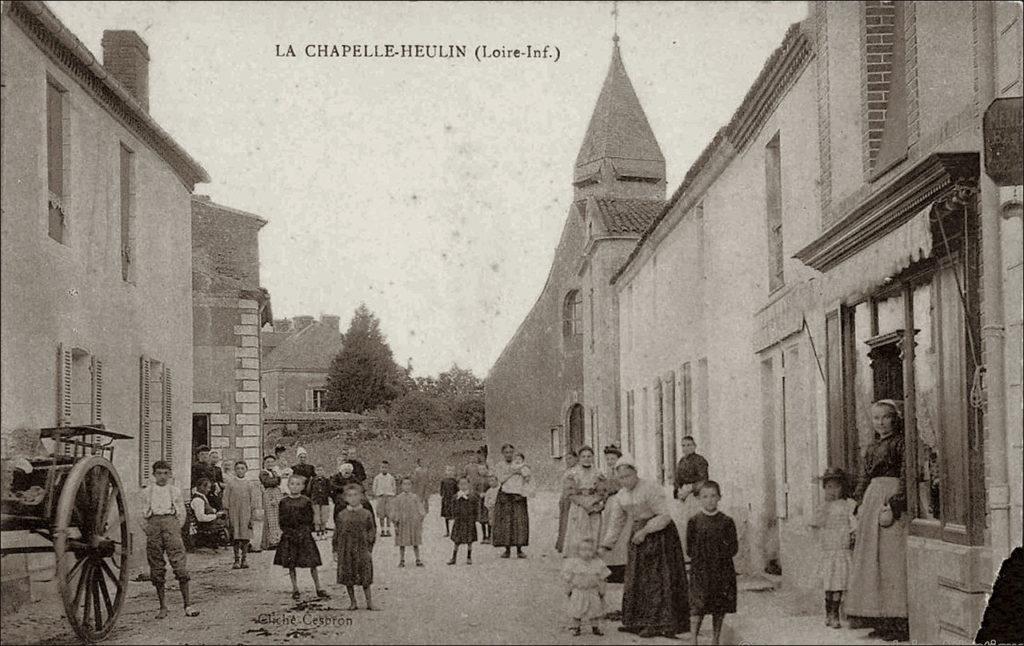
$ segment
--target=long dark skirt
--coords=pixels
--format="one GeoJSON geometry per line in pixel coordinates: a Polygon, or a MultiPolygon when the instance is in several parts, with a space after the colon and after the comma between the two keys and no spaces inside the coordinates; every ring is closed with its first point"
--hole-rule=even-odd
{"type": "MultiPolygon", "coordinates": [[[[690,630],[687,581],[683,554],[677,530],[671,521],[664,529],[648,535],[639,546],[630,542],[624,580],[622,623],[625,628],[636,631],[646,628],[676,634],[690,630]]],[[[634,522],[631,535],[645,525],[647,520],[634,522]]]]}
{"type": "Polygon", "coordinates": [[[492,531],[492,544],[496,547],[520,547],[529,545],[529,523],[527,499],[522,496],[499,491],[494,509],[495,521],[492,531]]]}

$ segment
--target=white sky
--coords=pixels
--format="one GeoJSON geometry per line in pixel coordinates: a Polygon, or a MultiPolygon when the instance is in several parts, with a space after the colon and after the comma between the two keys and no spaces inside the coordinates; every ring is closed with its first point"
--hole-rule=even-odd
{"type": "MultiPolygon", "coordinates": [[[[411,356],[416,375],[433,374],[455,362],[484,376],[540,293],[572,196],[573,164],[611,56],[612,3],[343,3],[59,2],[49,6],[99,58],[102,29],[136,29],[150,46],[150,113],[209,171],[213,182],[196,188],[222,204],[254,212],[269,220],[261,235],[262,283],[270,290],[275,316],[340,313],[343,329],[360,301],[376,313],[400,364],[411,356]],[[318,58],[276,58],[278,44],[465,44],[470,56],[462,60],[318,58]],[[561,61],[500,60],[478,63],[471,55],[477,44],[494,46],[557,45],[561,61]]],[[[725,124],[790,24],[806,17],[805,2],[620,3],[619,31],[624,62],[667,160],[669,194],[719,126],[725,124]]]]}

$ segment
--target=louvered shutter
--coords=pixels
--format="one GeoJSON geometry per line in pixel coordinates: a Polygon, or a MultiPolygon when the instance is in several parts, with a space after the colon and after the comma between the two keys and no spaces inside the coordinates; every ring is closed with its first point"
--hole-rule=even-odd
{"type": "Polygon", "coordinates": [[[70,425],[73,411],[72,400],[73,353],[70,347],[61,344],[58,349],[58,399],[57,426],[64,426],[70,425]]]}
{"type": "Polygon", "coordinates": [[[92,360],[92,422],[99,425],[103,420],[103,370],[103,365],[100,359],[93,357],[92,360]]]}
{"type": "Polygon", "coordinates": [[[314,405],[313,390],[308,388],[305,392],[305,404],[304,411],[314,411],[314,405]]]}
{"type": "Polygon", "coordinates": [[[173,466],[173,436],[171,382],[172,377],[170,368],[165,367],[163,371],[162,388],[162,395],[161,399],[162,403],[161,419],[162,435],[162,459],[173,466]]]}
{"type": "Polygon", "coordinates": [[[151,429],[150,420],[150,363],[148,357],[141,356],[140,379],[140,443],[139,452],[140,466],[139,470],[140,484],[145,485],[149,480],[151,471],[150,438],[151,429]]]}

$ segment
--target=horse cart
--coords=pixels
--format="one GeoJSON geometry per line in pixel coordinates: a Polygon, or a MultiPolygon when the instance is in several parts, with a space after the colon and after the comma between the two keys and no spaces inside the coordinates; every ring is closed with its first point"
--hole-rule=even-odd
{"type": "Polygon", "coordinates": [[[14,471],[10,490],[0,498],[0,531],[7,533],[0,545],[1,555],[53,552],[55,561],[55,576],[67,620],[79,638],[86,642],[101,641],[113,630],[124,603],[128,585],[129,529],[127,508],[123,485],[112,463],[114,441],[132,437],[108,430],[102,424],[41,429],[40,438],[53,444],[51,455],[22,459],[21,464],[30,464],[14,471]],[[26,531],[35,536],[27,541],[15,541],[9,532],[26,531]]]}

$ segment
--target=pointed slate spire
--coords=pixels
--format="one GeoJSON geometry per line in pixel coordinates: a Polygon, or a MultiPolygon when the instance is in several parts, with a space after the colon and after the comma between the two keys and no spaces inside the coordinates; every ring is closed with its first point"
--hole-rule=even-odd
{"type": "MultiPolygon", "coordinates": [[[[641,178],[650,183],[665,182],[665,159],[624,67],[616,34],[613,38],[613,51],[610,65],[576,161],[574,184],[579,188],[588,183],[599,183],[598,175],[610,179],[602,170],[610,163],[612,175],[617,179],[637,180],[641,178]]],[[[614,191],[612,186],[606,186],[604,192],[614,191]]]]}

